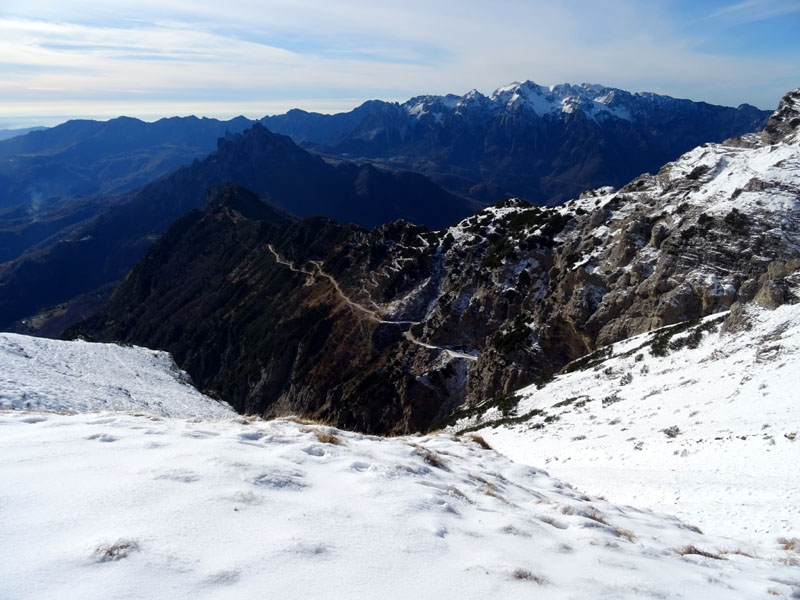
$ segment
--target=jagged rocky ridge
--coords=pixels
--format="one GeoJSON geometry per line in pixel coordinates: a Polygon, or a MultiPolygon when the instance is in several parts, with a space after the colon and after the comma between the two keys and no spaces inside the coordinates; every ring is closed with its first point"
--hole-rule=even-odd
{"type": "Polygon", "coordinates": [[[800,265],[800,156],[798,92],[786,96],[762,134],[696,148],[653,175],[643,175],[621,189],[600,188],[556,208],[539,208],[515,200],[484,210],[447,229],[434,232],[400,221],[370,231],[319,219],[288,223],[254,214],[257,200],[238,188],[221,189],[205,213],[194,212],[177,223],[121,285],[105,310],[75,331],[98,339],[124,341],[169,350],[202,388],[217,392],[241,411],[274,414],[297,412],[324,419],[340,426],[378,432],[415,431],[433,426],[460,404],[496,397],[550,376],[567,363],[602,346],[657,327],[701,317],[753,300],[770,307],[794,300],[786,280],[800,265]]]}
{"type": "Polygon", "coordinates": [[[598,85],[559,85],[545,87],[529,81],[501,87],[488,97],[474,90],[464,95],[419,96],[400,104],[372,100],[345,114],[321,115],[298,110],[261,119],[271,130],[291,136],[297,142],[331,155],[373,161],[426,173],[448,188],[484,200],[501,200],[511,194],[539,204],[557,204],[574,197],[588,189],[608,185],[620,186],[642,172],[652,172],[700,143],[716,141],[761,129],[770,113],[751,106],[723,107],[650,93],[634,93],[598,85]]]}

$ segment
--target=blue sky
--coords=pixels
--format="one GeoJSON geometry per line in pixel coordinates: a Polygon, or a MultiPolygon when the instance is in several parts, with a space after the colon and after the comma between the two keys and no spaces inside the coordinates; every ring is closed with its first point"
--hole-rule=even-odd
{"type": "Polygon", "coordinates": [[[570,0],[493,0],[405,0],[401,3],[376,0],[139,0],[135,3],[125,0],[2,0],[0,10],[0,128],[51,122],[74,116],[107,117],[123,114],[151,119],[163,116],[192,114],[227,117],[243,114],[254,117],[281,112],[293,107],[328,112],[347,110],[370,98],[398,100],[425,93],[465,93],[475,87],[486,94],[509,82],[529,79],[544,85],[590,82],[636,91],[650,91],[733,106],[746,102],[771,110],[786,91],[800,86],[800,0],[570,0]]]}

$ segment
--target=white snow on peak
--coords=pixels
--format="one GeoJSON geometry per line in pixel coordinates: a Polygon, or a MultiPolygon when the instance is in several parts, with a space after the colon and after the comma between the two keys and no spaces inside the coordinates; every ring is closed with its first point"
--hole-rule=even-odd
{"type": "Polygon", "coordinates": [[[441,104],[445,107],[452,110],[456,108],[459,104],[463,97],[456,96],[448,93],[448,95],[441,97],[441,104]]]}
{"type": "Polygon", "coordinates": [[[492,97],[500,95],[506,93],[512,93],[516,91],[523,83],[516,81],[504,86],[498,88],[492,95],[492,97]]]}
{"type": "Polygon", "coordinates": [[[417,103],[406,107],[407,112],[412,116],[414,116],[418,118],[427,112],[425,109],[425,105],[422,101],[417,103]]]}
{"type": "Polygon", "coordinates": [[[545,87],[529,81],[523,83],[514,83],[500,88],[492,94],[492,101],[507,108],[523,106],[542,116],[559,112],[568,114],[580,111],[584,112],[589,118],[596,119],[602,115],[628,120],[632,119],[629,110],[623,106],[611,106],[619,91],[595,84],[583,84],[579,86],[561,84],[545,87]]]}
{"type": "Polygon", "coordinates": [[[405,110],[411,116],[419,119],[428,114],[441,115],[441,110],[457,112],[486,103],[486,110],[501,112],[522,109],[530,110],[541,116],[563,113],[568,114],[581,111],[594,120],[612,117],[628,120],[633,120],[631,114],[624,102],[617,101],[620,96],[628,93],[595,84],[583,84],[579,86],[568,84],[560,84],[547,87],[539,85],[531,81],[516,82],[500,87],[487,97],[476,90],[472,90],[463,96],[448,95],[444,96],[424,96],[413,98],[404,104],[405,110]]]}

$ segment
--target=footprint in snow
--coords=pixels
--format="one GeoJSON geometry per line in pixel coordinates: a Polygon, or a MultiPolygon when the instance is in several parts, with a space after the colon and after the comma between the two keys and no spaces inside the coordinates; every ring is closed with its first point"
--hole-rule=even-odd
{"type": "Polygon", "coordinates": [[[93,561],[98,563],[115,562],[127,558],[131,553],[140,551],[138,541],[126,539],[122,539],[112,543],[103,543],[97,546],[92,553],[91,557],[93,561]]]}
{"type": "Polygon", "coordinates": [[[315,445],[311,445],[313,446],[306,447],[301,450],[306,453],[312,456],[321,457],[325,456],[326,452],[321,446],[315,445]]]}
{"type": "Polygon", "coordinates": [[[291,553],[309,557],[316,557],[330,553],[332,546],[326,543],[303,543],[301,542],[286,549],[291,553]]]}
{"type": "Polygon", "coordinates": [[[206,583],[213,585],[229,585],[237,582],[241,575],[240,571],[234,569],[230,570],[224,570],[213,573],[206,578],[206,583]]]}
{"type": "Polygon", "coordinates": [[[298,471],[271,471],[273,472],[263,473],[255,477],[251,482],[255,485],[276,489],[289,490],[299,490],[309,487],[303,480],[304,474],[298,471]]]}
{"type": "Polygon", "coordinates": [[[262,505],[264,501],[264,496],[258,496],[250,491],[245,492],[238,492],[227,498],[238,504],[252,506],[262,505]]]}
{"type": "Polygon", "coordinates": [[[252,431],[250,432],[242,433],[238,434],[239,439],[243,442],[248,443],[246,442],[258,441],[266,435],[266,433],[261,431],[252,431]]]}
{"type": "Polygon", "coordinates": [[[19,420],[24,423],[33,424],[47,421],[47,417],[37,416],[30,416],[32,417],[28,417],[21,419],[19,420]]]}
{"type": "Polygon", "coordinates": [[[108,434],[103,433],[99,433],[88,436],[83,439],[92,440],[96,440],[100,442],[108,443],[117,441],[117,438],[108,434]]]}
{"type": "Polygon", "coordinates": [[[371,465],[365,462],[361,461],[354,461],[350,466],[350,470],[358,472],[362,472],[366,471],[370,469],[371,465]]]}
{"type": "Polygon", "coordinates": [[[154,479],[163,479],[186,483],[191,483],[199,480],[199,476],[195,473],[187,469],[173,469],[158,471],[154,474],[154,479]]]}
{"type": "Polygon", "coordinates": [[[200,430],[194,430],[190,431],[182,432],[182,436],[191,438],[200,439],[204,439],[210,437],[218,436],[219,434],[215,432],[211,432],[200,430]]]}

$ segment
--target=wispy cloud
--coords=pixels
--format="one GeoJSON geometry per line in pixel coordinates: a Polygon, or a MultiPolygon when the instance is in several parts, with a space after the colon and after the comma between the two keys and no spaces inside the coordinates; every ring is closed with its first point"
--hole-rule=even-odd
{"type": "MultiPolygon", "coordinates": [[[[0,93],[4,99],[0,114],[20,109],[70,112],[102,106],[164,108],[165,115],[176,106],[190,106],[208,114],[222,106],[264,107],[263,113],[296,107],[339,110],[344,97],[354,103],[370,97],[403,98],[420,93],[463,93],[475,87],[485,92],[510,81],[529,78],[544,84],[585,81],[726,103],[751,102],[773,106],[795,76],[798,53],[778,59],[708,51],[709,34],[704,31],[703,45],[681,27],[686,17],[673,12],[671,0],[642,3],[631,0],[576,0],[570,3],[464,0],[406,0],[400,4],[352,0],[333,3],[319,0],[139,0],[135,4],[118,0],[26,0],[12,0],[0,8],[0,93]]],[[[796,2],[732,2],[717,10],[719,19],[741,19],[800,11],[796,2]]]]}
{"type": "Polygon", "coordinates": [[[730,19],[739,23],[749,23],[767,20],[795,13],[800,13],[800,3],[796,0],[745,0],[725,6],[715,11],[711,14],[711,18],[723,18],[730,19]]]}

